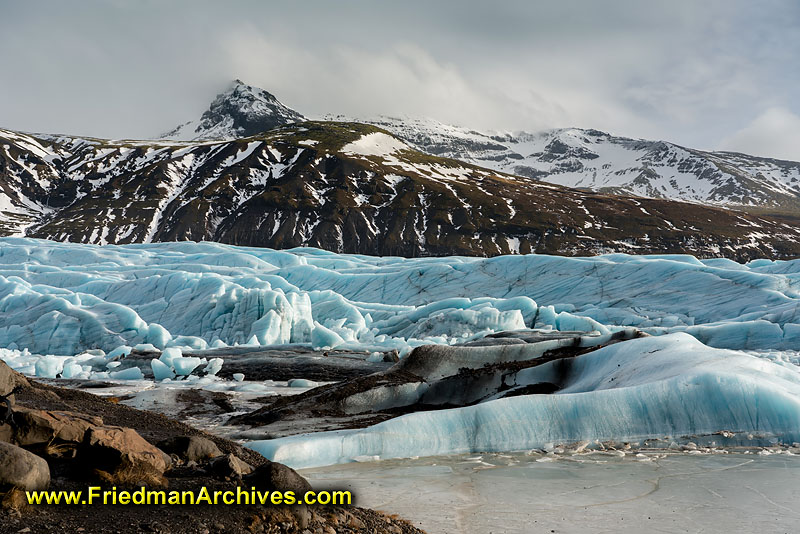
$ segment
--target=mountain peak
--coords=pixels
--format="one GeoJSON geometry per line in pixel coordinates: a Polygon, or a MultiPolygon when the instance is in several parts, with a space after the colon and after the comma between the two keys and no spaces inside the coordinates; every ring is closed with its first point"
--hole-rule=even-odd
{"type": "Polygon", "coordinates": [[[224,92],[218,94],[198,121],[190,121],[179,126],[159,137],[163,139],[190,140],[225,140],[251,136],[286,124],[306,120],[301,114],[281,103],[274,95],[263,89],[249,85],[237,78],[228,87],[224,92]]]}

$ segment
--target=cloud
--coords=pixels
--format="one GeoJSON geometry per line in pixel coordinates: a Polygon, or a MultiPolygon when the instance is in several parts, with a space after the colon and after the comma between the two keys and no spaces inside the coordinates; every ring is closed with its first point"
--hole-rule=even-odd
{"type": "Polygon", "coordinates": [[[248,83],[266,88],[287,104],[312,117],[318,117],[328,114],[341,114],[353,117],[369,117],[379,115],[428,116],[448,123],[481,128],[497,128],[509,123],[521,123],[520,114],[528,115],[525,122],[535,129],[548,126],[539,113],[547,104],[529,96],[515,103],[510,95],[492,84],[480,84],[468,79],[463,69],[455,63],[439,61],[423,48],[408,42],[398,42],[381,48],[367,49],[341,44],[313,51],[298,48],[281,40],[268,39],[255,29],[239,30],[224,39],[228,62],[228,75],[240,77],[248,83]]]}
{"type": "MultiPolygon", "coordinates": [[[[800,8],[795,0],[766,0],[768,8],[743,0],[678,0],[656,3],[632,0],[508,1],[492,4],[481,0],[378,2],[365,0],[288,2],[187,0],[124,2],[120,0],[83,0],[81,9],[60,0],[7,3],[0,18],[0,72],[0,126],[29,131],[49,131],[116,137],[142,137],[156,134],[200,115],[214,96],[235,77],[265,88],[289,105],[308,115],[339,113],[358,117],[380,114],[423,116],[478,129],[529,130],[572,126],[596,128],[620,135],[668,140],[696,148],[714,148],[768,106],[800,114],[800,104],[795,98],[800,72],[789,67],[800,54],[800,8]]],[[[759,137],[742,138],[737,146],[748,153],[764,150],[759,137]]]]}
{"type": "Polygon", "coordinates": [[[731,136],[722,141],[720,148],[724,150],[758,154],[764,156],[793,161],[800,161],[800,116],[783,107],[772,107],[767,109],[746,126],[731,136]]]}

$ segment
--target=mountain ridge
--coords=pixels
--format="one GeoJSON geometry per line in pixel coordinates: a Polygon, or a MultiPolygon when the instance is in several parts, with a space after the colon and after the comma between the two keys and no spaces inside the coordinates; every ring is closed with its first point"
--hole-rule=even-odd
{"type": "MultiPolygon", "coordinates": [[[[656,141],[618,136],[594,129],[564,128],[535,132],[483,132],[473,129],[448,125],[432,119],[383,116],[364,118],[328,114],[321,118],[329,121],[366,123],[383,128],[424,153],[456,159],[498,171],[565,186],[606,193],[665,199],[795,214],[800,213],[800,163],[733,152],[699,150],[662,140],[656,141]]],[[[228,90],[219,94],[199,121],[188,121],[160,139],[204,140],[231,140],[307,119],[302,114],[283,105],[271,93],[235,80],[228,90]]]]}
{"type": "Polygon", "coordinates": [[[800,226],[796,221],[666,200],[619,196],[577,190],[495,171],[452,159],[424,154],[381,128],[365,124],[310,121],[285,125],[255,136],[226,141],[108,141],[60,136],[34,136],[0,129],[0,233],[95,244],[201,240],[282,249],[308,245],[333,251],[377,255],[419,256],[524,254],[529,252],[568,255],[591,255],[610,252],[649,253],[679,253],[746,260],[762,257],[787,258],[800,256],[800,226]]]}
{"type": "MultiPolygon", "coordinates": [[[[358,120],[388,130],[423,152],[455,158],[499,171],[528,177],[565,186],[602,192],[755,209],[767,209],[800,214],[800,163],[733,152],[713,152],[684,147],[676,143],[615,136],[595,129],[563,128],[533,133],[482,133],[472,129],[444,125],[435,120],[388,117],[358,120]]],[[[329,119],[355,120],[339,116],[328,116],[329,119]]]]}

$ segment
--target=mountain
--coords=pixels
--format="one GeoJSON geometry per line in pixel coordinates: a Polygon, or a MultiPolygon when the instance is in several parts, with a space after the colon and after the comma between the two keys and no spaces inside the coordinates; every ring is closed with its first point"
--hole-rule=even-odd
{"type": "Polygon", "coordinates": [[[333,251],[380,255],[491,255],[532,252],[574,255],[619,251],[637,253],[689,253],[699,256],[723,256],[741,260],[762,257],[800,257],[800,226],[799,221],[674,201],[618,196],[572,189],[419,152],[383,129],[359,123],[305,122],[286,125],[249,137],[220,142],[116,141],[64,136],[32,135],[0,129],[0,233],[83,243],[125,243],[192,240],[278,248],[313,246],[333,251]]]}
{"type": "MultiPolygon", "coordinates": [[[[453,158],[499,171],[566,186],[601,192],[730,206],[800,213],[800,163],[727,152],[712,152],[697,150],[662,141],[651,141],[614,136],[597,130],[572,128],[550,130],[538,133],[487,133],[446,125],[430,119],[379,117],[357,121],[378,126],[394,134],[419,150],[429,154],[453,158]]],[[[338,116],[326,116],[330,120],[357,120],[338,116]]]]}
{"type": "Polygon", "coordinates": [[[230,85],[228,89],[217,96],[198,121],[189,121],[160,136],[159,139],[188,140],[219,140],[232,139],[250,136],[287,124],[306,120],[301,114],[284,105],[273,95],[265,90],[248,85],[237,79],[230,85]]]}
{"type": "MultiPolygon", "coordinates": [[[[360,119],[327,114],[325,120],[371,124],[386,130],[420,151],[430,155],[452,158],[498,171],[565,186],[598,192],[675,200],[795,214],[800,213],[800,163],[727,152],[711,152],[682,147],[674,143],[620,137],[592,129],[557,129],[534,133],[483,132],[447,125],[434,120],[405,117],[383,117],[360,119]]],[[[186,123],[163,135],[161,139],[186,140],[230,140],[257,134],[280,126],[305,120],[301,114],[283,105],[270,93],[235,80],[228,90],[219,94],[200,120],[186,123]]]]}

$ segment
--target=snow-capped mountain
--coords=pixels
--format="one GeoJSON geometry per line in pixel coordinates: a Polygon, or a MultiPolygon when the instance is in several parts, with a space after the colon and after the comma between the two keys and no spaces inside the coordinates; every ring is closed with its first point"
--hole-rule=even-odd
{"type": "Polygon", "coordinates": [[[439,156],[450,157],[492,169],[561,185],[603,192],[722,205],[767,208],[793,212],[800,210],[800,163],[777,160],[727,152],[710,152],[681,147],[673,143],[617,137],[597,130],[572,128],[550,130],[538,133],[485,133],[448,125],[429,119],[382,117],[371,119],[352,119],[330,115],[329,120],[354,120],[378,126],[389,131],[423,152],[439,156]]]}
{"type": "Polygon", "coordinates": [[[618,251],[641,253],[690,253],[700,256],[723,256],[739,259],[800,257],[800,226],[777,218],[659,199],[633,198],[571,189],[423,153],[378,127],[357,123],[307,122],[279,127],[251,137],[219,142],[115,141],[63,136],[29,135],[0,129],[0,233],[95,244],[193,240],[279,248],[313,246],[337,252],[404,256],[481,255],[536,252],[573,255],[618,251]]]}
{"type": "Polygon", "coordinates": [[[248,85],[237,79],[223,92],[218,95],[199,119],[187,122],[160,136],[159,139],[186,140],[226,140],[250,136],[287,124],[302,121],[306,119],[299,113],[281,103],[275,96],[265,90],[248,85]]]}
{"type": "MultiPolygon", "coordinates": [[[[387,130],[413,147],[430,155],[452,158],[502,172],[566,186],[600,192],[728,206],[763,208],[791,213],[800,212],[800,163],[727,152],[711,152],[687,148],[668,142],[626,138],[590,129],[558,129],[535,133],[482,132],[444,124],[434,120],[408,117],[380,117],[367,119],[327,115],[324,120],[371,124],[387,130]]],[[[190,140],[230,140],[260,133],[282,125],[305,120],[301,114],[283,105],[270,93],[235,80],[228,90],[218,95],[199,121],[191,121],[162,136],[161,139],[190,140]]]]}

